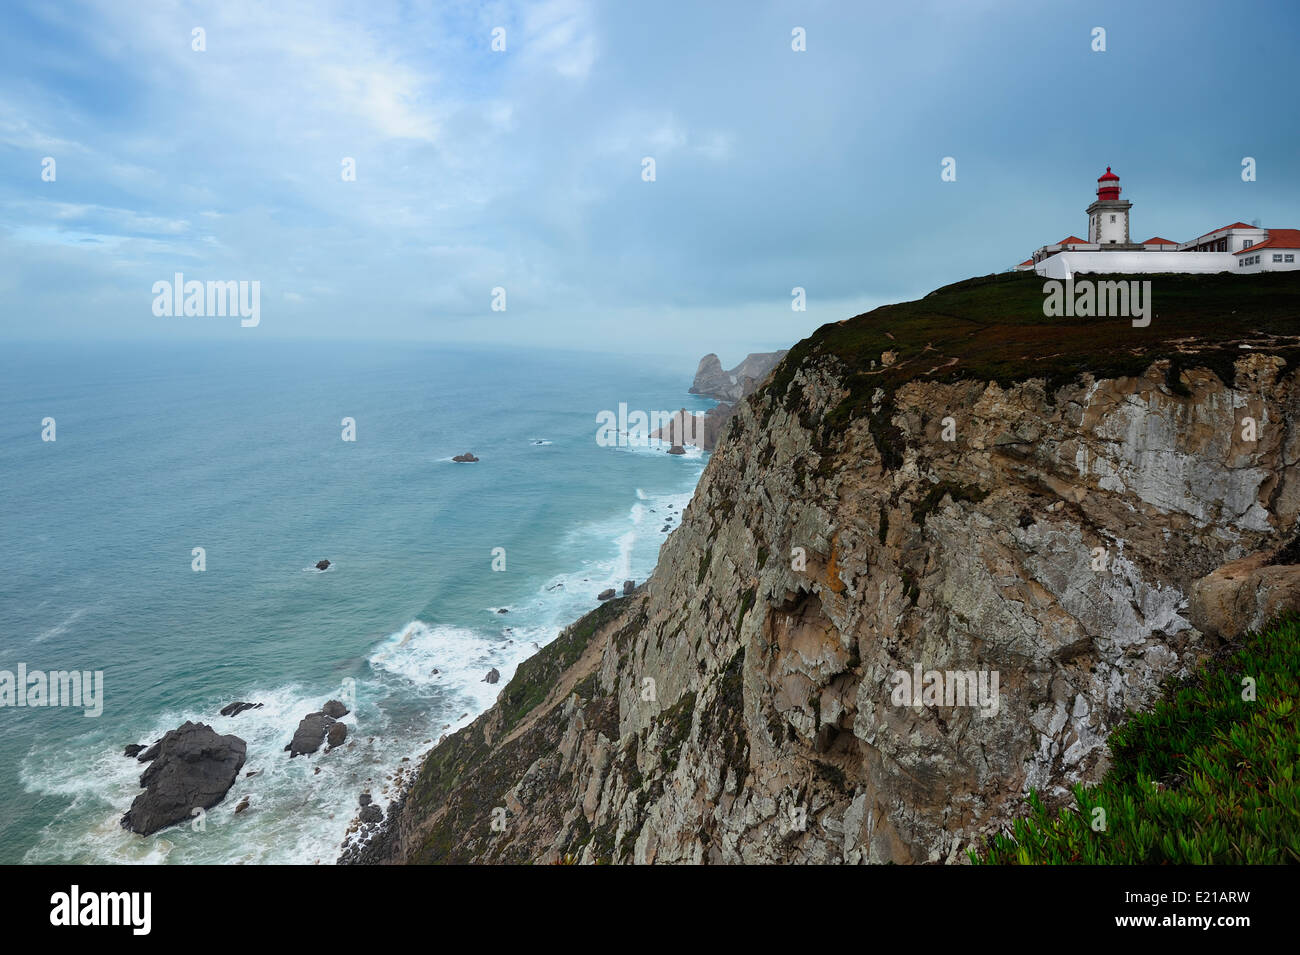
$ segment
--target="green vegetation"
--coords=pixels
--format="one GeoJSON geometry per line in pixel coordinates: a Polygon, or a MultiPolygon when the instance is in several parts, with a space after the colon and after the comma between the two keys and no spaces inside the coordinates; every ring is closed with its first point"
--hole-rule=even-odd
{"type": "Polygon", "coordinates": [[[561,674],[578,660],[597,630],[614,619],[627,605],[625,601],[632,598],[610,599],[568,627],[551,643],[519,665],[514,676],[503,690],[499,701],[502,714],[504,731],[508,732],[526,715],[543,702],[561,674]]]}
{"type": "Polygon", "coordinates": [[[924,498],[913,507],[913,521],[920,527],[924,527],[928,516],[932,512],[940,505],[945,497],[950,497],[954,503],[963,502],[976,503],[982,502],[989,492],[976,487],[944,481],[936,484],[928,491],[924,498]]]}
{"type": "Polygon", "coordinates": [[[1149,713],[1132,716],[1109,740],[1115,761],[1099,785],[1075,787],[1076,808],[1063,808],[1053,819],[1035,792],[1029,798],[1030,815],[1016,822],[1012,836],[1001,835],[969,854],[973,862],[993,864],[1271,864],[1300,862],[1300,789],[1296,786],[1300,747],[1300,617],[1291,616],[1247,637],[1184,682],[1167,685],[1164,699],[1149,713]],[[1244,700],[1243,680],[1255,680],[1255,700],[1244,700]],[[1092,826],[1104,816],[1104,828],[1092,826]]]}
{"type": "Polygon", "coordinates": [[[741,605],[738,614],[736,624],[736,633],[739,634],[741,626],[746,615],[755,604],[756,596],[755,588],[751,587],[741,595],[741,605]]]}
{"type": "MultiPolygon", "coordinates": [[[[1244,276],[1230,274],[1137,276],[1152,281],[1153,318],[1147,328],[1134,328],[1128,318],[1044,317],[1044,279],[1033,274],[1007,273],[972,279],[941,288],[916,301],[885,306],[845,321],[825,325],[791,349],[760,396],[792,404],[802,399],[790,387],[797,369],[806,362],[829,361],[840,366],[850,394],[826,416],[827,430],[831,436],[853,419],[870,414],[869,427],[888,469],[900,463],[901,436],[890,422],[893,394],[907,381],[993,380],[1004,386],[1035,378],[1046,380],[1049,401],[1056,389],[1089,372],[1098,377],[1136,376],[1160,358],[1173,361],[1168,387],[1182,395],[1188,390],[1178,377],[1184,370],[1204,366],[1232,385],[1239,338],[1280,337],[1270,352],[1284,356],[1290,367],[1300,362],[1300,343],[1295,339],[1300,312],[1300,272],[1283,272],[1244,276]],[[898,359],[887,368],[879,364],[883,352],[894,351],[898,359]],[[871,399],[877,388],[883,391],[879,410],[871,415],[871,399]]],[[[1135,276],[1090,276],[1095,281],[1132,280],[1135,276]]]]}
{"type": "Polygon", "coordinates": [[[700,563],[697,575],[697,587],[701,584],[708,570],[711,560],[711,550],[706,550],[701,556],[700,563]]]}

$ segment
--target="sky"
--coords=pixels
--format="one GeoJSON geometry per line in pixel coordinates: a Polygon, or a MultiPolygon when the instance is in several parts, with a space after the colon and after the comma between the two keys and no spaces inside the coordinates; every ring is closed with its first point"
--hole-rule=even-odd
{"type": "Polygon", "coordinates": [[[787,346],[823,324],[1021,262],[1039,245],[1083,233],[1098,175],[1112,165],[1132,203],[1133,238],[1188,239],[1236,220],[1300,229],[1300,88],[1295,84],[1300,3],[1264,2],[876,2],[545,0],[534,2],[22,2],[0,4],[0,340],[382,340],[523,345],[698,355],[716,350],[730,366],[748,351],[787,346]],[[261,311],[255,328],[228,317],[156,316],[153,285],[181,272],[186,280],[259,282],[261,311]],[[1254,158],[1255,181],[1242,181],[1243,158],[1254,158]],[[806,310],[792,309],[795,288],[804,289],[806,310]]]}

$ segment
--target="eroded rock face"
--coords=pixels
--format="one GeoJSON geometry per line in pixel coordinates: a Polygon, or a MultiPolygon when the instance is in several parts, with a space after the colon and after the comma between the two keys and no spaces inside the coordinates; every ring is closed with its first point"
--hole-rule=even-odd
{"type": "Polygon", "coordinates": [[[1256,623],[1277,601],[1243,597],[1248,590],[1292,593],[1291,570],[1249,565],[1212,574],[1225,564],[1275,547],[1292,536],[1300,507],[1300,386],[1279,357],[1254,352],[1237,361],[1234,388],[1196,367],[1181,376],[1188,394],[1171,392],[1162,362],[1138,377],[1079,381],[1049,395],[1035,379],[1004,388],[993,382],[914,380],[832,433],[821,425],[847,392],[835,368],[811,363],[797,369],[781,394],[763,392],[740,404],[651,580],[631,597],[604,605],[569,631],[590,636],[555,681],[530,688],[523,668],[488,713],[432,750],[397,822],[391,858],[407,861],[511,861],[750,862],[960,862],[973,839],[1004,827],[1031,787],[1062,800],[1075,782],[1097,780],[1107,765],[1106,737],[1128,712],[1151,704],[1164,677],[1187,673],[1218,637],[1256,623]],[[914,670],[998,675],[996,708],[898,701],[896,675],[914,670]],[[495,833],[482,806],[504,806],[509,824],[495,833]],[[510,703],[529,692],[544,702],[524,712],[510,703]],[[1242,440],[1244,416],[1258,423],[1257,441],[1242,440]]]}
{"type": "Polygon", "coordinates": [[[146,836],[173,824],[189,820],[196,809],[208,809],[220,802],[233,784],[246,758],[246,742],[233,735],[219,736],[209,725],[186,722],[177,729],[167,732],[159,743],[155,744],[151,764],[140,777],[140,785],[145,791],[138,795],[121,821],[122,827],[146,836]]]}

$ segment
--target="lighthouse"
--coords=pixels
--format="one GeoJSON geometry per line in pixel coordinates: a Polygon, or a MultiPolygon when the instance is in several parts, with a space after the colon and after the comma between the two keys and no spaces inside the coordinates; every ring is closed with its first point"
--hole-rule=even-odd
{"type": "Polygon", "coordinates": [[[1131,202],[1120,199],[1121,190],[1119,177],[1108,166],[1105,173],[1098,178],[1097,197],[1088,207],[1089,225],[1088,241],[1104,248],[1110,245],[1126,246],[1130,244],[1129,217],[1131,202]]]}

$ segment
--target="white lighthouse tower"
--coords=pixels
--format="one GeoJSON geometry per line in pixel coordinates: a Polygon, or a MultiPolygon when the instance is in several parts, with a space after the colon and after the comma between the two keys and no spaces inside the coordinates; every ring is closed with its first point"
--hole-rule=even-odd
{"type": "Polygon", "coordinates": [[[1089,225],[1088,242],[1105,248],[1112,245],[1123,246],[1130,245],[1129,220],[1130,201],[1120,199],[1121,190],[1119,177],[1108,166],[1105,173],[1098,179],[1097,199],[1088,206],[1089,225]]]}

